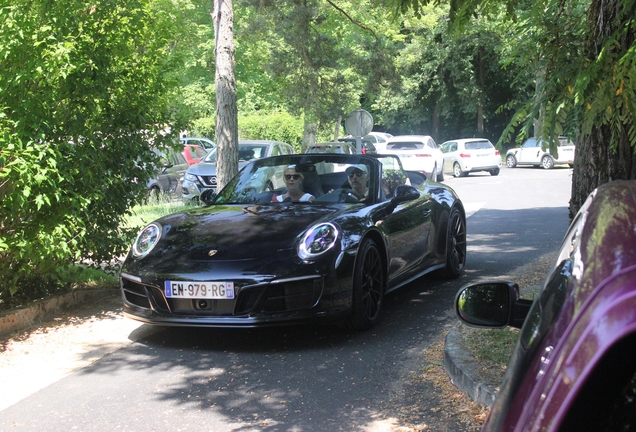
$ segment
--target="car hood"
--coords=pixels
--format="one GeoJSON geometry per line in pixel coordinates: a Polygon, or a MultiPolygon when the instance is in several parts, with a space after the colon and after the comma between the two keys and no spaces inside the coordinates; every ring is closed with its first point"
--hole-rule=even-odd
{"type": "MultiPolygon", "coordinates": [[[[199,176],[200,175],[207,176],[212,175],[216,175],[216,163],[210,162],[205,162],[203,161],[196,164],[192,165],[188,168],[187,173],[190,174],[199,176]]],[[[238,168],[239,170],[245,166],[249,162],[245,161],[239,161],[238,168]]]]}
{"type": "Polygon", "coordinates": [[[258,258],[293,248],[299,235],[314,224],[340,210],[334,208],[301,204],[277,205],[219,205],[184,213],[177,213],[158,220],[162,227],[162,237],[159,243],[143,261],[153,261],[153,257],[165,262],[166,259],[197,261],[209,261],[213,250],[215,262],[226,260],[246,260],[258,258]]]}

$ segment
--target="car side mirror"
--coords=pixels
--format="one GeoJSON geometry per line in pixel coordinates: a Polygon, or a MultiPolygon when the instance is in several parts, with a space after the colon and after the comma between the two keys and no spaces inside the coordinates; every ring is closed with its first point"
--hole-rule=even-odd
{"type": "Polygon", "coordinates": [[[420,197],[420,193],[415,187],[408,185],[398,185],[395,190],[394,196],[391,200],[392,205],[396,205],[403,202],[410,201],[414,200],[420,197]]]}
{"type": "Polygon", "coordinates": [[[485,282],[466,285],[460,289],[455,298],[455,310],[458,318],[468,325],[477,327],[500,328],[508,326],[521,328],[533,301],[519,298],[519,288],[517,284],[510,282],[485,282]]]}
{"type": "Polygon", "coordinates": [[[208,189],[204,191],[203,191],[199,197],[199,201],[206,206],[211,206],[216,196],[216,192],[212,189],[208,189]]]}

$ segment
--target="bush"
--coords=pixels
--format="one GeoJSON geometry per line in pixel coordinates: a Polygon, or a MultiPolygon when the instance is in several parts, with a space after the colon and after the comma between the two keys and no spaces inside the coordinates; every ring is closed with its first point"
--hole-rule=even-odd
{"type": "Polygon", "coordinates": [[[149,0],[122,0],[93,3],[82,0],[61,0],[57,2],[35,0],[14,2],[0,9],[0,50],[4,58],[0,66],[0,195],[0,302],[10,302],[14,297],[35,298],[70,288],[66,275],[79,261],[98,265],[124,253],[136,232],[122,226],[131,207],[147,198],[146,183],[154,171],[154,156],[149,146],[161,147],[176,142],[176,133],[165,135],[167,123],[176,131],[186,128],[171,105],[177,83],[172,72],[181,64],[167,48],[183,27],[173,25],[170,13],[154,10],[156,3],[149,0]]]}
{"type": "Polygon", "coordinates": [[[267,114],[251,113],[246,115],[240,115],[238,120],[239,128],[239,134],[242,139],[257,139],[281,141],[292,145],[297,152],[301,152],[304,127],[303,118],[295,117],[287,113],[275,113],[267,114]]]}

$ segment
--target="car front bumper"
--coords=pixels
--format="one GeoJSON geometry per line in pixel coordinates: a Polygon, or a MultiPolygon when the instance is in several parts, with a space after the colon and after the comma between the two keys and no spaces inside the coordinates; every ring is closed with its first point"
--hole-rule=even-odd
{"type": "Polygon", "coordinates": [[[337,259],[333,259],[326,263],[286,263],[287,270],[273,272],[279,275],[263,274],[246,276],[246,272],[239,269],[226,268],[222,275],[178,275],[179,280],[230,280],[234,282],[235,294],[233,299],[212,300],[167,298],[163,287],[166,279],[175,279],[176,275],[159,275],[129,272],[125,267],[120,276],[120,283],[125,316],[145,323],[169,326],[216,327],[254,327],[295,324],[311,322],[329,322],[343,319],[350,313],[354,254],[344,253],[337,259]]]}
{"type": "Polygon", "coordinates": [[[188,200],[193,199],[197,199],[205,191],[209,189],[215,190],[217,188],[211,187],[205,187],[197,183],[192,182],[188,180],[184,180],[182,184],[182,197],[188,200]]]}

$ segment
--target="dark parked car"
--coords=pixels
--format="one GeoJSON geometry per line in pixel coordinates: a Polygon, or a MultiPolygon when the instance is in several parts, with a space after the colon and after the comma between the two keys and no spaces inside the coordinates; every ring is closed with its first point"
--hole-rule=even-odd
{"type": "Polygon", "coordinates": [[[217,194],[210,190],[200,197],[208,206],[166,216],[153,222],[140,232],[121,269],[121,286],[125,315],[146,323],[189,326],[249,327],[316,322],[338,322],[351,329],[368,329],[380,318],[384,295],[431,271],[453,278],[463,273],[466,257],[466,223],[463,205],[453,190],[414,174],[409,179],[396,156],[362,155],[300,154],[252,160],[217,194]],[[314,195],[315,200],[307,202],[278,202],[275,198],[286,191],[281,187],[269,188],[290,167],[297,174],[287,174],[296,181],[301,178],[303,190],[314,195]],[[350,179],[367,180],[368,192],[366,199],[348,187],[350,179]]]}
{"type": "Polygon", "coordinates": [[[151,195],[156,196],[163,194],[172,195],[180,195],[182,186],[183,178],[189,166],[189,165],[182,153],[171,148],[165,151],[153,150],[159,157],[159,165],[157,168],[156,176],[148,181],[147,187],[151,195]]]}
{"type": "Polygon", "coordinates": [[[557,259],[535,301],[519,299],[517,284],[493,281],[470,285],[461,289],[456,300],[456,310],[460,318],[470,325],[484,327],[521,327],[520,337],[509,364],[503,383],[484,427],[484,431],[632,431],[636,425],[636,181],[615,181],[601,186],[591,194],[574,219],[565,237],[557,259]]]}

